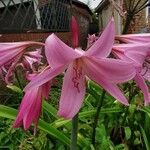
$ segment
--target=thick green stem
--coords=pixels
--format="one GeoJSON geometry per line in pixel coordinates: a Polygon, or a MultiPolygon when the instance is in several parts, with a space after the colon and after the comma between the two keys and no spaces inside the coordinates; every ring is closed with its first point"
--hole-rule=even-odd
{"type": "MultiPolygon", "coordinates": [[[[129,90],[129,99],[128,97],[129,104],[134,96],[133,87],[133,86],[131,83],[128,88],[129,90]]],[[[123,118],[122,125],[123,126],[125,126],[126,119],[128,114],[128,108],[125,109],[125,114],[123,118]]]]}
{"type": "Polygon", "coordinates": [[[76,115],[75,116],[72,120],[72,127],[71,140],[70,150],[77,150],[77,140],[78,126],[78,114],[76,115]]]}
{"type": "Polygon", "coordinates": [[[96,133],[96,129],[98,122],[100,112],[104,99],[106,92],[107,91],[103,90],[100,100],[98,100],[97,109],[94,119],[93,128],[92,139],[92,143],[94,147],[95,145],[95,139],[96,133]]]}

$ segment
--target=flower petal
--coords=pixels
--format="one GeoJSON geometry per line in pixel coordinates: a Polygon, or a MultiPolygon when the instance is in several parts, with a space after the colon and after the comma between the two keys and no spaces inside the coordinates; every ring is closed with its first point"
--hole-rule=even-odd
{"type": "Polygon", "coordinates": [[[49,93],[52,83],[52,81],[51,81],[44,83],[42,86],[42,96],[46,98],[47,99],[48,99],[49,93]]]}
{"type": "Polygon", "coordinates": [[[87,44],[87,49],[89,49],[96,41],[96,39],[97,41],[99,37],[94,34],[90,35],[88,33],[87,44]]]}
{"type": "Polygon", "coordinates": [[[91,70],[94,73],[98,75],[102,78],[109,81],[110,82],[120,83],[128,81],[134,77],[136,73],[135,70],[135,68],[132,63],[116,59],[106,58],[101,59],[89,58],[85,58],[84,60],[85,66],[91,70]]]}
{"type": "Polygon", "coordinates": [[[26,113],[28,113],[29,110],[31,105],[34,101],[35,97],[38,92],[38,88],[37,87],[32,90],[27,91],[24,96],[20,105],[19,109],[18,114],[15,121],[13,125],[14,128],[16,128],[22,125],[23,124],[23,120],[26,113]]]}
{"type": "Polygon", "coordinates": [[[24,60],[23,58],[22,63],[25,68],[29,68],[33,69],[33,65],[34,63],[41,64],[42,64],[41,61],[41,59],[33,58],[29,56],[24,55],[24,60]]]}
{"type": "Polygon", "coordinates": [[[45,45],[45,52],[47,59],[48,62],[50,66],[55,67],[53,66],[58,66],[63,65],[68,63],[76,58],[80,57],[80,54],[79,54],[70,47],[68,46],[59,39],[55,34],[51,34],[47,39],[45,45]]]}
{"type": "Polygon", "coordinates": [[[145,43],[150,42],[150,34],[148,33],[142,33],[138,34],[133,34],[119,35],[115,36],[115,39],[125,43],[145,43]]]}
{"type": "Polygon", "coordinates": [[[115,30],[114,21],[112,18],[111,20],[105,29],[102,33],[102,34],[99,38],[88,50],[85,55],[88,56],[93,56],[98,58],[101,57],[107,57],[110,53],[114,42],[115,30]]]}
{"type": "Polygon", "coordinates": [[[129,58],[135,63],[137,63],[137,65],[141,65],[142,66],[146,56],[146,52],[145,54],[143,53],[139,53],[135,51],[127,51],[126,50],[125,55],[129,58]]]}
{"type": "Polygon", "coordinates": [[[75,64],[70,64],[70,65],[65,75],[63,83],[62,91],[60,100],[59,105],[59,110],[58,114],[63,117],[67,119],[73,118],[76,115],[80,108],[84,99],[85,91],[85,79],[83,69],[79,66],[75,66],[75,64]],[[76,67],[80,67],[77,69],[76,71],[76,67]]]}
{"type": "Polygon", "coordinates": [[[41,59],[43,56],[41,54],[42,49],[41,51],[41,49],[37,49],[34,51],[30,51],[25,53],[25,55],[29,56],[29,57],[37,59],[37,61],[41,59]]]}
{"type": "MultiPolygon", "coordinates": [[[[48,99],[50,89],[52,84],[52,80],[50,81],[49,81],[41,85],[42,87],[42,96],[47,99],[48,99]]],[[[38,74],[37,73],[33,73],[31,74],[27,73],[26,76],[26,78],[30,81],[35,79],[38,74]]]]}
{"type": "Polygon", "coordinates": [[[31,69],[32,69],[32,65],[35,63],[39,64],[43,64],[41,62],[42,55],[41,54],[41,49],[37,49],[36,51],[26,52],[24,55],[24,62],[27,66],[28,64],[31,69]]]}
{"type": "Polygon", "coordinates": [[[21,52],[19,56],[18,54],[18,57],[14,60],[9,68],[5,77],[5,82],[8,84],[10,84],[10,81],[9,80],[12,75],[13,75],[13,71],[14,71],[17,64],[22,55],[22,54],[21,52]]]}
{"type": "Polygon", "coordinates": [[[148,105],[150,102],[150,100],[148,88],[145,82],[143,77],[139,74],[137,74],[134,79],[136,82],[138,86],[139,86],[143,93],[144,97],[145,105],[148,105]]]}
{"type": "Polygon", "coordinates": [[[14,58],[28,47],[36,45],[34,46],[42,46],[45,44],[38,42],[33,42],[27,41],[29,42],[22,42],[6,43],[0,43],[0,67],[14,58]]]}
{"type": "Polygon", "coordinates": [[[150,70],[149,68],[146,73],[145,72],[143,77],[150,82],[150,70]]]}
{"type": "Polygon", "coordinates": [[[18,49],[14,51],[8,52],[9,53],[2,55],[4,56],[0,56],[0,67],[1,67],[7,63],[12,62],[14,59],[15,58],[19,56],[21,53],[22,55],[22,49],[19,49],[18,51],[18,49]]]}
{"type": "Polygon", "coordinates": [[[143,62],[145,58],[145,57],[147,54],[149,50],[149,47],[145,44],[141,44],[137,43],[139,44],[122,44],[114,45],[113,48],[113,52],[116,53],[117,53],[117,51],[124,53],[124,57],[120,58],[122,59],[126,59],[126,57],[127,57],[136,63],[141,64],[139,65],[143,64],[143,62]]]}
{"type": "MultiPolygon", "coordinates": [[[[38,121],[40,116],[42,104],[42,91],[41,87],[39,87],[35,90],[36,89],[32,90],[32,94],[35,96],[31,99],[33,100],[30,99],[30,105],[27,107],[29,107],[27,113],[24,114],[23,123],[25,131],[26,130],[29,128],[33,121],[35,124],[35,128],[37,127],[38,121]]],[[[29,102],[29,99],[28,100],[29,102]]]]}
{"type": "Polygon", "coordinates": [[[39,74],[32,80],[31,81],[25,88],[24,91],[26,91],[35,87],[40,86],[49,81],[59,74],[64,70],[65,70],[66,66],[58,66],[60,67],[53,68],[49,68],[45,70],[39,74]]]}
{"type": "Polygon", "coordinates": [[[115,50],[117,49],[112,49],[112,53],[115,57],[115,58],[123,60],[126,60],[126,58],[123,51],[115,50]]]}
{"type": "Polygon", "coordinates": [[[26,47],[27,43],[28,42],[14,42],[12,43],[0,43],[0,56],[2,56],[10,52],[18,50],[17,51],[21,50],[19,49],[25,47],[26,47]]]}
{"type": "Polygon", "coordinates": [[[96,68],[92,68],[89,64],[87,65],[85,65],[84,68],[86,73],[88,77],[97,83],[103,88],[111,95],[123,104],[126,105],[128,105],[128,101],[127,100],[123,94],[117,86],[116,84],[112,83],[104,78],[100,75],[96,68]]]}

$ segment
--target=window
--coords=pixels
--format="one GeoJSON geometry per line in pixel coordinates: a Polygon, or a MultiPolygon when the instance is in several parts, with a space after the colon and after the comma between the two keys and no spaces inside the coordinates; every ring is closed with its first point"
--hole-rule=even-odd
{"type": "Polygon", "coordinates": [[[34,8],[33,3],[32,1],[28,2],[27,2],[16,4],[12,1],[10,0],[11,2],[6,5],[4,2],[0,2],[0,7],[1,5],[0,12],[0,32],[17,32],[30,30],[34,28],[36,28],[36,20],[35,16],[33,12],[34,12],[34,8]]]}
{"type": "Polygon", "coordinates": [[[58,0],[54,0],[56,1],[51,1],[51,3],[46,4],[40,8],[41,21],[41,25],[43,29],[45,29],[57,31],[68,31],[69,29],[69,10],[68,12],[69,8],[68,1],[66,1],[66,2],[62,0],[60,1],[58,0]]]}
{"type": "Polygon", "coordinates": [[[12,0],[2,1],[0,0],[0,33],[13,32],[21,32],[42,30],[55,32],[58,31],[69,31],[69,21],[70,16],[69,12],[70,8],[69,1],[67,0],[12,0]]]}

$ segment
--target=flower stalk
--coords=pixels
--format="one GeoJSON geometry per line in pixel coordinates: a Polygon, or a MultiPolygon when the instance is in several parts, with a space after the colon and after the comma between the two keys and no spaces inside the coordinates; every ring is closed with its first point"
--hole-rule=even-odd
{"type": "Polygon", "coordinates": [[[77,150],[77,140],[78,126],[78,113],[73,117],[72,122],[72,126],[71,139],[70,150],[77,150]]]}
{"type": "Polygon", "coordinates": [[[103,89],[100,100],[98,100],[97,106],[97,110],[94,118],[93,129],[92,137],[92,141],[93,147],[95,144],[95,140],[96,132],[96,128],[98,123],[99,115],[101,110],[101,106],[102,107],[106,92],[104,89],[103,89]]]}

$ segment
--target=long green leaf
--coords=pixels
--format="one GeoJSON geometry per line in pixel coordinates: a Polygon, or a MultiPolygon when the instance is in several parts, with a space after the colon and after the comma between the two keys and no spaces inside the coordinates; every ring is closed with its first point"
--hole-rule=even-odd
{"type": "MultiPolygon", "coordinates": [[[[57,120],[52,123],[51,125],[55,126],[57,128],[62,126],[65,125],[65,127],[69,129],[71,127],[71,123],[70,120],[65,120],[61,118],[59,119],[58,120],[57,111],[52,105],[45,101],[44,100],[43,105],[44,110],[45,110],[50,114],[57,119],[57,120]]],[[[123,111],[123,109],[119,108],[102,108],[100,113],[102,114],[109,113],[118,113],[123,111]]],[[[95,115],[96,111],[95,109],[92,110],[79,113],[79,119],[87,117],[91,117],[91,116],[95,115]]]]}
{"type": "Polygon", "coordinates": [[[150,108],[148,108],[144,106],[140,108],[139,109],[139,110],[144,112],[147,113],[147,114],[150,118],[150,108]]]}
{"type": "MultiPolygon", "coordinates": [[[[39,121],[38,128],[46,132],[47,133],[48,133],[56,138],[65,144],[69,146],[70,142],[70,139],[61,132],[54,127],[50,125],[44,121],[40,119],[39,121]]],[[[6,106],[0,105],[0,116],[3,117],[11,119],[15,119],[17,112],[18,111],[14,109],[6,106]]]]}
{"type": "MultiPolygon", "coordinates": [[[[71,123],[70,120],[65,120],[61,118],[59,119],[58,120],[57,111],[52,105],[45,101],[43,104],[43,108],[47,111],[50,113],[48,114],[50,114],[57,119],[57,120],[52,123],[52,125],[53,125],[57,128],[62,126],[65,125],[65,127],[69,128],[71,127],[71,123]]],[[[109,113],[118,113],[123,111],[123,109],[119,108],[102,108],[100,113],[102,114],[109,113]]],[[[96,111],[95,109],[92,110],[79,113],[79,119],[87,117],[91,117],[91,116],[95,115],[96,111]]]]}
{"type": "MultiPolygon", "coordinates": [[[[62,126],[66,126],[64,127],[70,128],[71,126],[71,121],[69,120],[65,120],[61,118],[62,119],[58,119],[51,124],[57,128],[61,127],[62,126]]],[[[102,114],[109,113],[118,113],[124,111],[120,108],[102,108],[100,113],[102,114]]],[[[79,119],[85,118],[88,117],[94,116],[96,112],[96,110],[89,110],[91,111],[87,111],[79,113],[79,119]]]]}
{"type": "MultiPolygon", "coordinates": [[[[57,116],[57,111],[52,105],[45,101],[43,103],[43,109],[45,110],[51,115],[55,118],[56,118],[57,120],[52,123],[51,126],[54,126],[56,128],[63,126],[64,126],[68,129],[71,129],[71,121],[69,120],[65,120],[61,118],[62,119],[57,119],[60,117],[57,116]]],[[[86,141],[84,137],[79,133],[78,134],[78,141],[77,141],[79,146],[82,147],[87,146],[88,145],[88,141],[86,141]]]]}
{"type": "MultiPolygon", "coordinates": [[[[71,123],[70,120],[66,120],[62,119],[63,118],[58,119],[59,118],[57,115],[57,111],[55,107],[54,107],[46,101],[44,101],[43,104],[43,109],[45,110],[51,115],[55,118],[57,119],[57,120],[52,123],[51,126],[55,127],[56,128],[63,126],[64,126],[68,129],[72,128],[71,127],[71,123]]],[[[102,108],[100,113],[102,114],[109,113],[118,113],[124,111],[120,108],[102,108]]],[[[93,110],[88,111],[79,113],[79,119],[93,116],[94,115],[95,115],[96,110],[93,109],[93,110]]],[[[82,148],[82,146],[86,146],[88,142],[89,141],[87,141],[83,138],[81,134],[78,134],[78,146],[79,144],[82,148]]]]}
{"type": "MultiPolygon", "coordinates": [[[[45,101],[43,104],[43,108],[47,111],[49,112],[49,115],[50,113],[53,117],[58,118],[57,113],[57,111],[52,105],[45,101]]],[[[116,113],[123,112],[123,109],[121,108],[115,107],[117,108],[102,108],[100,113],[102,114],[109,113],[116,113]]],[[[95,109],[92,110],[79,113],[79,118],[89,117],[95,115],[96,111],[95,109]]],[[[63,121],[65,120],[62,119],[58,119],[63,121]]],[[[68,120],[67,121],[68,123],[68,120]]]]}
{"type": "Polygon", "coordinates": [[[46,132],[47,133],[48,133],[56,138],[65,144],[69,146],[70,144],[70,139],[61,132],[54,127],[44,121],[40,119],[38,124],[38,128],[46,132]]]}
{"type": "Polygon", "coordinates": [[[141,125],[140,128],[144,141],[146,148],[146,150],[150,150],[150,148],[148,140],[144,130],[141,125]]]}
{"type": "Polygon", "coordinates": [[[23,91],[18,87],[14,85],[7,85],[7,89],[8,88],[17,93],[22,94],[23,94],[23,91]]]}
{"type": "Polygon", "coordinates": [[[57,114],[57,110],[54,108],[56,107],[54,107],[46,101],[44,99],[43,104],[43,109],[45,110],[55,118],[57,119],[58,118],[57,114]]]}
{"type": "Polygon", "coordinates": [[[11,119],[15,119],[16,118],[17,110],[13,108],[2,105],[0,105],[0,116],[3,117],[11,119]]]}
{"type": "MultiPolygon", "coordinates": [[[[68,145],[70,144],[70,139],[67,137],[61,132],[57,129],[56,128],[55,126],[51,124],[51,125],[40,119],[39,121],[38,128],[53,136],[65,144],[68,145]]],[[[0,116],[3,117],[10,119],[14,119],[13,120],[16,118],[17,110],[13,108],[2,105],[0,105],[0,116]]],[[[81,134],[78,134],[78,144],[80,147],[88,145],[88,140],[87,142],[81,134]]],[[[47,107],[45,102],[45,108],[52,108],[49,110],[52,110],[51,114],[53,115],[56,114],[55,108],[53,108],[52,106],[48,105],[47,107]]],[[[69,123],[71,122],[67,120],[63,120],[65,122],[69,122],[69,123]]],[[[62,125],[66,124],[67,123],[63,123],[62,125]]]]}

